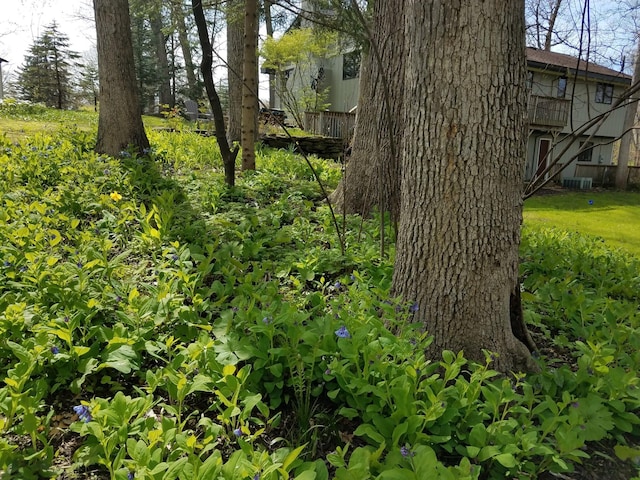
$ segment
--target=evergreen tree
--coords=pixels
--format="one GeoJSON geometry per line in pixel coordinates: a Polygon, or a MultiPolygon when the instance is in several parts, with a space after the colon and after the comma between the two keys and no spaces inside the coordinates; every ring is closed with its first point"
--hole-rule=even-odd
{"type": "Polygon", "coordinates": [[[18,83],[19,92],[22,98],[29,101],[43,103],[48,106],[60,109],[67,108],[72,100],[73,80],[73,69],[79,56],[76,52],[70,50],[68,37],[58,30],[58,25],[54,22],[46,28],[44,33],[34,42],[25,58],[25,62],[19,74],[18,83]]]}

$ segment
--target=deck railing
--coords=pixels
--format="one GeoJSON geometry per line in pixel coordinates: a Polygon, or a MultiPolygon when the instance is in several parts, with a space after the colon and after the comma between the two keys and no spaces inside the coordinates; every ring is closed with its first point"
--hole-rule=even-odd
{"type": "Polygon", "coordinates": [[[327,111],[323,112],[305,112],[304,125],[307,132],[320,135],[337,138],[348,139],[352,136],[355,124],[355,119],[356,115],[354,113],[340,112],[332,112],[327,111]]]}
{"type": "Polygon", "coordinates": [[[531,95],[529,98],[529,103],[528,112],[529,122],[531,126],[557,127],[563,127],[567,124],[571,107],[571,101],[566,99],[561,99],[550,97],[531,95]]]}

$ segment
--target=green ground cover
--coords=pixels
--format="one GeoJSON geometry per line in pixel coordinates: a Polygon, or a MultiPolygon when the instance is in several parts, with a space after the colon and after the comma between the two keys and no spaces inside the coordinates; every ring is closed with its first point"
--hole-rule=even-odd
{"type": "MultiPolygon", "coordinates": [[[[53,135],[38,134],[16,141],[0,139],[0,349],[0,479],[301,479],[538,479],[549,473],[586,477],[603,450],[614,463],[606,465],[601,478],[629,478],[638,472],[640,427],[640,259],[587,236],[526,222],[521,252],[525,316],[540,347],[540,374],[503,377],[492,370],[490,351],[484,364],[472,364],[456,352],[443,352],[442,362],[427,363],[422,353],[431,340],[410,323],[413,303],[389,296],[393,261],[379,258],[380,221],[344,218],[344,255],[314,175],[300,156],[262,148],[258,153],[258,171],[241,174],[236,189],[226,189],[215,141],[187,132],[149,132],[153,152],[140,158],[125,152],[117,159],[94,154],[92,133],[66,128],[53,135]]],[[[327,186],[336,186],[341,170],[332,162],[313,159],[314,166],[327,186]]]]}

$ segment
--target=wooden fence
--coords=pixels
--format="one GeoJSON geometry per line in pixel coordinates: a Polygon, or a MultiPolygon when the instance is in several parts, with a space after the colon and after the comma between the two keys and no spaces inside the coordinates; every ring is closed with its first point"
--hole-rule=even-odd
{"type": "Polygon", "coordinates": [[[305,112],[304,123],[305,131],[313,134],[349,140],[353,134],[355,123],[356,114],[344,112],[330,112],[305,112]]]}

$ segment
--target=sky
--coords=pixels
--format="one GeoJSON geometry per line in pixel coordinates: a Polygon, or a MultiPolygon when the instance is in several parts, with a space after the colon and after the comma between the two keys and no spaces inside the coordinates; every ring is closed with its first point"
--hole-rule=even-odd
{"type": "Polygon", "coordinates": [[[16,71],[23,63],[23,59],[25,54],[34,42],[53,21],[57,23],[60,31],[68,36],[71,49],[81,55],[95,49],[95,28],[93,22],[92,0],[0,0],[0,57],[6,59],[8,63],[3,64],[3,73],[9,75],[16,71]]]}

